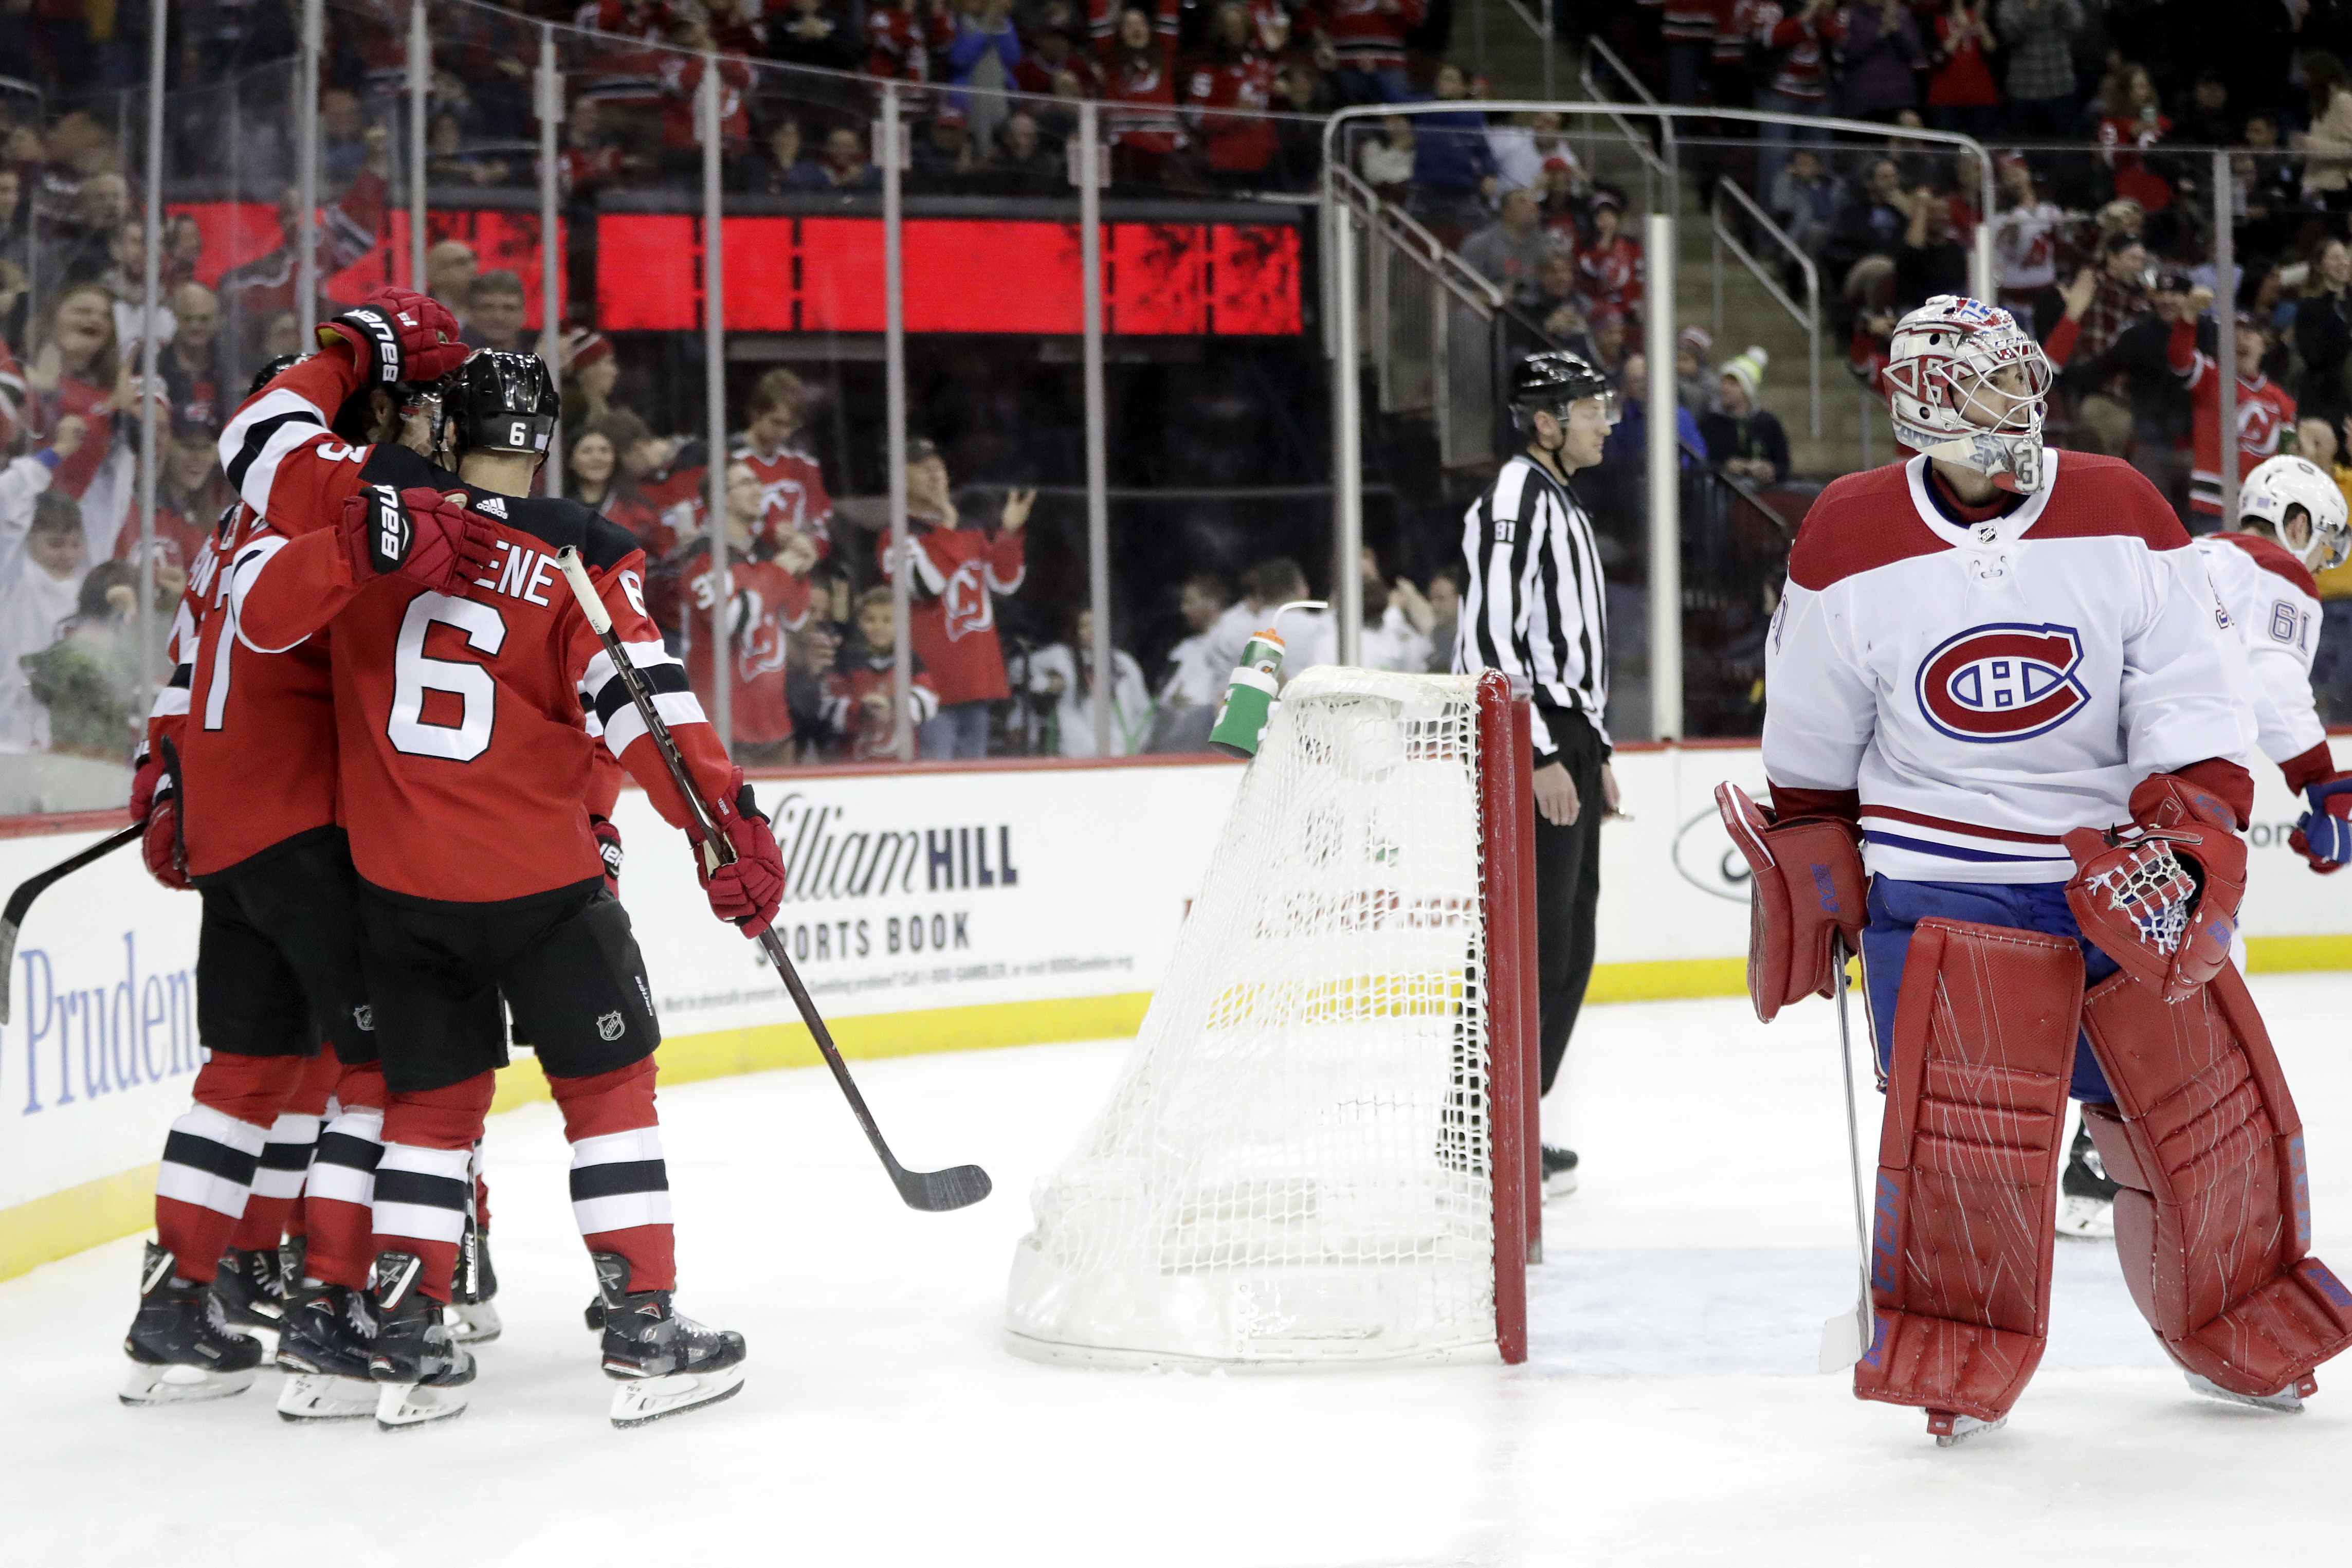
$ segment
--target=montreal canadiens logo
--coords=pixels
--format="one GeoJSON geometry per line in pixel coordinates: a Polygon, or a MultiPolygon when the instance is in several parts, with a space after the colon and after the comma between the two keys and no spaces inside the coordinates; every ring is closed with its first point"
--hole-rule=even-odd
{"type": "Polygon", "coordinates": [[[2077,674],[2082,658],[2081,637],[2074,627],[2053,625],[1999,624],[1970,628],[1945,641],[1922,661],[1916,684],[1922,715],[1939,731],[1959,741],[1987,742],[2018,740],[2043,733],[2064,722],[2090,700],[2077,674]]]}

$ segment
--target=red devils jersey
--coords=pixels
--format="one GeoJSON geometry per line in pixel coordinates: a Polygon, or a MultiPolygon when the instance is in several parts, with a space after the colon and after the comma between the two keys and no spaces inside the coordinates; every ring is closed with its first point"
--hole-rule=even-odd
{"type": "Polygon", "coordinates": [[[1265,117],[1272,94],[1276,62],[1270,57],[1251,49],[1195,68],[1188,77],[1186,97],[1204,141],[1208,166],[1222,172],[1250,173],[1264,169],[1276,153],[1278,140],[1276,122],[1265,117]]]}
{"type": "MultiPolygon", "coordinates": [[[[793,731],[785,688],[789,634],[807,618],[810,590],[806,578],[794,576],[774,562],[749,561],[730,556],[729,607],[731,740],[740,744],[772,744],[789,738],[793,731]]],[[[692,689],[707,702],[714,690],[711,628],[717,591],[706,544],[702,544],[688,568],[696,632],[686,662],[692,689]]]]}
{"type": "Polygon", "coordinates": [[[784,447],[772,456],[761,454],[746,441],[737,441],[730,451],[730,459],[749,466],[761,485],[763,509],[758,532],[772,541],[781,541],[782,529],[789,528],[809,535],[822,555],[829,553],[832,505],[818,461],[803,453],[784,447]]]}
{"type": "Polygon", "coordinates": [[[1124,10],[1114,10],[1108,0],[1089,0],[1089,24],[1105,72],[1104,100],[1114,107],[1104,115],[1109,142],[1147,153],[1170,153],[1187,143],[1176,112],[1175,52],[1177,34],[1177,0],[1159,0],[1152,48],[1140,57],[1130,56],[1118,38],[1118,20],[1124,10]]]}
{"type": "MultiPolygon", "coordinates": [[[[887,709],[894,688],[894,660],[887,654],[872,657],[848,668],[832,671],[825,677],[824,710],[827,719],[845,738],[846,757],[858,762],[893,758],[896,726],[887,709]],[[883,701],[879,713],[867,699],[878,695],[883,701]]],[[[919,657],[915,659],[909,685],[910,724],[919,725],[937,714],[940,698],[919,657]]]]}
{"type": "Polygon", "coordinates": [[[586,804],[596,789],[588,718],[668,821],[684,826],[688,815],[621,680],[555,565],[559,548],[578,548],[634,663],[645,673],[699,789],[711,798],[725,793],[730,767],[677,661],[643,610],[644,555],[633,537],[572,500],[502,497],[460,483],[403,447],[373,447],[364,467],[370,484],[431,486],[466,498],[498,532],[499,564],[460,597],[429,592],[398,576],[355,581],[336,530],[254,547],[266,554],[257,572],[238,577],[235,603],[247,640],[276,644],[330,622],[344,815],[359,874],[391,891],[444,902],[488,902],[525,897],[603,874],[586,804]]]}
{"type": "MultiPolygon", "coordinates": [[[[2168,360],[2188,388],[2191,401],[2194,457],[2190,491],[2190,507],[2200,513],[2219,516],[2222,510],[2221,487],[2221,374],[2217,363],[2196,348],[2194,321],[2176,322],[2168,343],[2168,360]]],[[[2257,371],[2250,379],[2241,365],[2236,408],[2241,476],[2279,451],[2282,434],[2294,426],[2297,409],[2295,400],[2257,371]]]]}
{"type": "MultiPolygon", "coordinates": [[[[908,626],[913,651],[929,671],[941,705],[1003,699],[1010,695],[993,621],[992,594],[1016,593],[1025,574],[1023,536],[1019,531],[1000,531],[992,538],[976,530],[941,529],[926,520],[909,519],[909,542],[913,552],[914,595],[908,626]]],[[[886,575],[891,568],[887,533],[877,542],[886,575]]]]}
{"type": "Polygon", "coordinates": [[[258,652],[240,641],[231,594],[239,563],[261,537],[279,537],[241,506],[195,552],[172,637],[175,669],[150,722],[150,746],[169,736],[181,761],[182,825],[191,874],[201,876],[225,870],[275,845],[337,821],[337,749],[327,637],[317,635],[279,655],[258,652]]]}
{"type": "Polygon", "coordinates": [[[1326,0],[1316,8],[1312,26],[1328,37],[1342,68],[1369,72],[1405,67],[1404,45],[1407,33],[1421,23],[1424,8],[1423,0],[1402,0],[1392,13],[1382,11],[1378,0],[1326,0]]]}
{"type": "Polygon", "coordinates": [[[1579,251],[1575,261],[1583,290],[1595,303],[1605,303],[1622,309],[1638,308],[1643,299],[1644,277],[1641,247],[1621,233],[1607,242],[1597,241],[1579,251]]]}

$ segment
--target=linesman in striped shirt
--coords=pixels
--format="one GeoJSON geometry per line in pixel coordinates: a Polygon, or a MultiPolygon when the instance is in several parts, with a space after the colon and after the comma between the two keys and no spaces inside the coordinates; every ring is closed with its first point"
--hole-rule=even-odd
{"type": "MultiPolygon", "coordinates": [[[[1571,474],[1600,463],[1607,433],[1620,417],[1615,389],[1599,371],[1572,353],[1549,352],[1533,355],[1514,371],[1510,397],[1514,425],[1528,439],[1465,517],[1464,548],[1467,569],[1454,660],[1457,671],[1498,669],[1532,692],[1542,1091],[1549,1093],[1559,1069],[1592,970],[1599,883],[1599,826],[1619,804],[1604,722],[1607,686],[1604,586],[1591,519],[1569,485],[1571,474]]],[[[1542,1152],[1547,1196],[1573,1192],[1577,1182],[1575,1152],[1546,1144],[1542,1152]]]]}

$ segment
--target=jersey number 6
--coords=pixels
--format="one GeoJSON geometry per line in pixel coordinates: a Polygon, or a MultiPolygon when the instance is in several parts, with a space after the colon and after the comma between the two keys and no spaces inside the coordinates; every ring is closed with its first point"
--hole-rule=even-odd
{"type": "Polygon", "coordinates": [[[479,665],[428,657],[424,648],[430,627],[438,623],[463,632],[469,648],[486,658],[496,657],[509,630],[497,608],[473,601],[426,592],[409,604],[396,644],[394,695],[386,729],[394,747],[405,753],[470,763],[489,747],[495,721],[496,689],[493,676],[479,665]],[[425,721],[423,714],[427,691],[449,692],[460,700],[460,714],[455,725],[425,721]]]}

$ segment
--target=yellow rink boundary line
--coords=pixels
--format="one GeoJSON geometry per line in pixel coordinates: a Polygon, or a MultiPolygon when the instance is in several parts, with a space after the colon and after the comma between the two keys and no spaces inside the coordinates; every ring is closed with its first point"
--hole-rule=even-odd
{"type": "MultiPolygon", "coordinates": [[[[834,1035],[845,1058],[867,1060],[929,1053],[1134,1036],[1150,1001],[1149,992],[1106,996],[1001,1004],[835,1019],[834,1035]]],[[[118,1237],[146,1230],[152,1223],[156,1165],[151,1163],[0,1210],[0,1280],[118,1237]]],[[[659,1052],[662,1082],[675,1084],[816,1064],[822,1060],[805,1026],[794,1024],[688,1035],[666,1040],[659,1052]]],[[[1745,993],[1744,959],[1693,959],[1597,964],[1586,998],[1595,1004],[1739,995],[1745,993]]],[[[2256,973],[2352,969],[2352,935],[2249,938],[2249,969],[2256,973]]],[[[493,1113],[551,1099],[536,1062],[526,1059],[500,1070],[493,1113]]]]}

